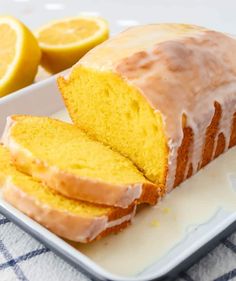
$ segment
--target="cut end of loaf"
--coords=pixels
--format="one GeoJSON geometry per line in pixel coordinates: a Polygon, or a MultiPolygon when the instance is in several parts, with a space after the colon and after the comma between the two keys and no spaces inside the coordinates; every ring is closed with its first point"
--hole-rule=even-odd
{"type": "Polygon", "coordinates": [[[87,68],[78,65],[73,69],[71,74],[67,80],[62,77],[58,77],[58,84],[66,105],[73,121],[76,125],[92,137],[103,143],[108,145],[131,160],[149,180],[160,186],[164,186],[167,174],[168,156],[168,149],[163,122],[161,115],[153,110],[139,91],[127,83],[120,77],[116,74],[109,72],[101,72],[87,68]]]}

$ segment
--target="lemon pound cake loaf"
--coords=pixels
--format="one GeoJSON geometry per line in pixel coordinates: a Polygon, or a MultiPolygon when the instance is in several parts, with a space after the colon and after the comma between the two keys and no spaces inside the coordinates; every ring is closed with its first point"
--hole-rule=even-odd
{"type": "Polygon", "coordinates": [[[118,232],[129,224],[135,212],[135,204],[126,209],[100,206],[76,200],[66,198],[60,195],[52,189],[48,188],[32,178],[16,170],[10,163],[10,153],[0,144],[0,186],[2,189],[4,199],[24,213],[49,229],[56,234],[67,239],[78,242],[88,242],[112,232],[118,232]]]}
{"type": "Polygon", "coordinates": [[[145,175],[150,181],[163,185],[166,189],[170,190],[230,147],[236,144],[236,41],[228,35],[192,25],[178,24],[152,24],[131,28],[105,42],[88,53],[73,67],[69,76],[59,77],[58,84],[72,119],[76,125],[98,140],[108,145],[130,159],[145,175]]]}
{"type": "Polygon", "coordinates": [[[156,203],[159,193],[158,187],[148,181],[144,177],[132,163],[132,162],[118,153],[113,151],[108,147],[96,141],[90,139],[88,136],[75,126],[61,121],[44,117],[22,116],[13,116],[8,119],[8,123],[3,136],[3,142],[10,151],[16,166],[22,171],[45,183],[48,186],[69,197],[95,203],[125,208],[136,201],[145,202],[152,204],[156,203]]]}

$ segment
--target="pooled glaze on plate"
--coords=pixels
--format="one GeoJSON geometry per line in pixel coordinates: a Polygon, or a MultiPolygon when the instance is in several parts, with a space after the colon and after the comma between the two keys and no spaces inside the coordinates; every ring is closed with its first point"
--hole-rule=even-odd
{"type": "MultiPolygon", "coordinates": [[[[141,209],[133,220],[133,224],[122,232],[116,235],[111,235],[100,240],[87,245],[82,245],[78,244],[74,246],[87,256],[110,272],[122,275],[133,275],[143,271],[146,268],[167,254],[172,248],[185,239],[186,235],[193,231],[202,224],[207,223],[221,209],[232,212],[236,212],[236,187],[231,185],[230,177],[236,177],[236,148],[233,148],[212,162],[165,197],[158,205],[153,207],[147,206],[141,209]]],[[[66,112],[64,110],[52,116],[66,121],[70,120],[66,112]]]]}

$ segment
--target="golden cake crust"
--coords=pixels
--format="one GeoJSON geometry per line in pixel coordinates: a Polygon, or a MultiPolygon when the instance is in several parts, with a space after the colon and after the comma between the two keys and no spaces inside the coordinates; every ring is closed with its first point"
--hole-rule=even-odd
{"type": "MultiPolygon", "coordinates": [[[[213,118],[207,129],[205,136],[204,144],[204,148],[202,152],[201,165],[198,166],[198,170],[206,165],[225,151],[230,148],[236,145],[236,112],[232,117],[231,122],[229,118],[229,123],[231,124],[230,141],[227,148],[225,138],[224,133],[218,133],[221,116],[221,106],[217,103],[215,103],[215,110],[213,118]]],[[[175,178],[174,187],[178,186],[185,178],[191,177],[193,173],[192,164],[189,160],[191,152],[193,145],[193,132],[192,128],[188,127],[183,127],[183,139],[181,145],[178,150],[177,163],[175,178]]]]}

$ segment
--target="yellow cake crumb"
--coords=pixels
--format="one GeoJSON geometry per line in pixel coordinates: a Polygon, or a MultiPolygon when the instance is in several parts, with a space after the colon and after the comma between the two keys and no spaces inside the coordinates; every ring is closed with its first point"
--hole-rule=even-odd
{"type": "Polygon", "coordinates": [[[159,227],[160,226],[160,222],[156,219],[153,219],[150,224],[151,227],[159,227]]]}

